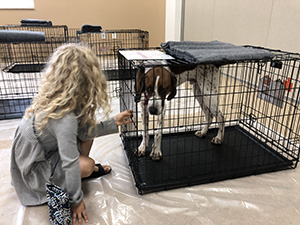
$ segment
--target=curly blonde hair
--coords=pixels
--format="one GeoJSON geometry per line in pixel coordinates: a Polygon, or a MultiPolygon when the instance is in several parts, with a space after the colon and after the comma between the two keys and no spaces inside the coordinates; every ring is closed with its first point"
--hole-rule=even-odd
{"type": "Polygon", "coordinates": [[[88,123],[90,128],[89,132],[96,127],[96,119],[95,112],[101,108],[107,116],[110,111],[110,107],[106,90],[107,86],[106,78],[101,71],[101,67],[97,58],[91,49],[81,44],[65,44],[56,49],[56,50],[52,55],[44,71],[45,77],[40,88],[38,93],[30,107],[26,110],[25,115],[29,119],[33,113],[38,118],[37,122],[37,126],[40,131],[44,128],[50,118],[57,119],[61,118],[67,113],[73,111],[80,120],[80,126],[84,126],[88,123]]]}

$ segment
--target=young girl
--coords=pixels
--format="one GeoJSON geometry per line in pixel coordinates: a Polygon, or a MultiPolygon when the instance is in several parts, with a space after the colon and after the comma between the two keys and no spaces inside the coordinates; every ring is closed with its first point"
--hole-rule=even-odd
{"type": "Polygon", "coordinates": [[[82,178],[98,177],[107,174],[112,170],[109,166],[101,166],[88,156],[93,142],[93,138],[103,135],[118,132],[117,126],[130,122],[132,111],[125,111],[108,120],[97,123],[95,114],[100,108],[107,116],[110,111],[106,90],[107,86],[105,77],[102,73],[97,57],[89,48],[78,44],[65,44],[54,52],[45,69],[45,78],[37,96],[30,107],[26,110],[25,115],[16,131],[12,148],[11,159],[11,171],[12,183],[20,200],[23,205],[38,205],[46,202],[46,195],[45,184],[49,179],[53,169],[53,165],[57,164],[54,171],[53,182],[63,188],[70,196],[73,220],[74,225],[77,219],[80,225],[83,219],[87,222],[88,218],[86,213],[81,186],[82,178]]]}

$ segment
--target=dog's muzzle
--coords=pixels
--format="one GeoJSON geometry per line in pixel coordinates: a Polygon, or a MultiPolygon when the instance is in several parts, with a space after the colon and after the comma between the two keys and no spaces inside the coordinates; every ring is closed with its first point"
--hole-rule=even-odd
{"type": "MultiPolygon", "coordinates": [[[[141,100],[141,94],[137,93],[136,95],[135,93],[134,99],[135,103],[139,103],[141,100]]],[[[145,95],[144,103],[142,104],[147,105],[148,105],[148,102],[149,100],[147,95],[145,95]]]]}

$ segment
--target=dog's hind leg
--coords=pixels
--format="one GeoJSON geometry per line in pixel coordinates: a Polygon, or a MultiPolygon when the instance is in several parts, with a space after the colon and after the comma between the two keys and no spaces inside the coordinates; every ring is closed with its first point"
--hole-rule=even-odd
{"type": "Polygon", "coordinates": [[[219,128],[218,133],[216,137],[212,138],[211,142],[215,144],[221,144],[224,138],[225,120],[223,115],[218,106],[219,102],[219,88],[220,70],[213,65],[209,65],[205,67],[199,67],[197,72],[198,72],[196,79],[193,84],[194,95],[201,107],[205,115],[206,122],[202,130],[195,132],[196,136],[202,137],[206,135],[214,117],[215,117],[219,128]]]}
{"type": "Polygon", "coordinates": [[[219,129],[218,130],[218,135],[213,138],[212,138],[211,142],[215,144],[220,144],[222,143],[224,139],[225,127],[225,120],[224,116],[220,110],[217,110],[217,114],[216,117],[219,129]]]}
{"type": "Polygon", "coordinates": [[[206,136],[207,133],[211,124],[213,119],[213,115],[210,109],[206,105],[202,103],[201,106],[201,107],[204,112],[206,121],[202,129],[198,131],[195,132],[195,135],[199,137],[203,137],[206,136]]]}
{"type": "Polygon", "coordinates": [[[221,75],[220,74],[220,70],[216,67],[212,67],[212,73],[209,74],[211,75],[212,87],[211,85],[213,96],[212,94],[211,101],[211,108],[213,115],[216,119],[217,124],[218,122],[218,127],[219,127],[217,136],[216,136],[213,138],[212,138],[211,142],[215,144],[220,144],[222,143],[224,139],[225,127],[225,119],[223,114],[219,108],[219,84],[220,80],[219,80],[221,75]]]}
{"type": "Polygon", "coordinates": [[[143,101],[139,104],[141,105],[141,109],[142,127],[142,138],[143,138],[141,143],[138,148],[138,156],[144,156],[146,152],[146,150],[149,144],[148,124],[149,122],[149,115],[147,111],[147,103],[146,105],[143,101]]]}
{"type": "Polygon", "coordinates": [[[211,120],[214,116],[215,117],[219,127],[217,136],[213,137],[211,141],[212,143],[216,144],[220,144],[222,143],[224,139],[225,125],[225,121],[224,117],[222,113],[219,109],[219,88],[220,70],[216,67],[212,65],[206,70],[206,81],[205,85],[203,103],[204,111],[205,113],[205,107],[209,109],[211,116],[211,120]]]}
{"type": "Polygon", "coordinates": [[[210,125],[212,123],[213,115],[210,110],[204,103],[204,98],[208,98],[202,95],[204,94],[201,91],[201,89],[197,81],[195,80],[191,82],[193,89],[195,98],[204,112],[205,116],[206,122],[204,126],[201,130],[195,132],[195,135],[199,137],[203,137],[206,136],[207,133],[210,125]]]}

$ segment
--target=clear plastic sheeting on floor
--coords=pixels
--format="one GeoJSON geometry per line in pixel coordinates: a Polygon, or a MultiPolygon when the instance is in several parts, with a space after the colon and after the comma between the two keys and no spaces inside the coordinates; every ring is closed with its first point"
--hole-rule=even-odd
{"type": "MultiPolygon", "coordinates": [[[[109,175],[96,179],[84,181],[82,185],[89,220],[88,224],[97,224],[101,225],[108,224],[143,224],[184,225],[201,224],[205,225],[250,224],[261,224],[296,225],[300,224],[300,168],[277,172],[212,183],[142,195],[138,195],[122,144],[118,134],[96,138],[90,155],[98,162],[106,163],[112,166],[113,170],[109,175]]],[[[20,119],[0,121],[0,170],[0,224],[33,225],[49,225],[47,206],[25,207],[21,205],[12,186],[9,169],[10,163],[10,150],[14,132],[20,119]]]]}

